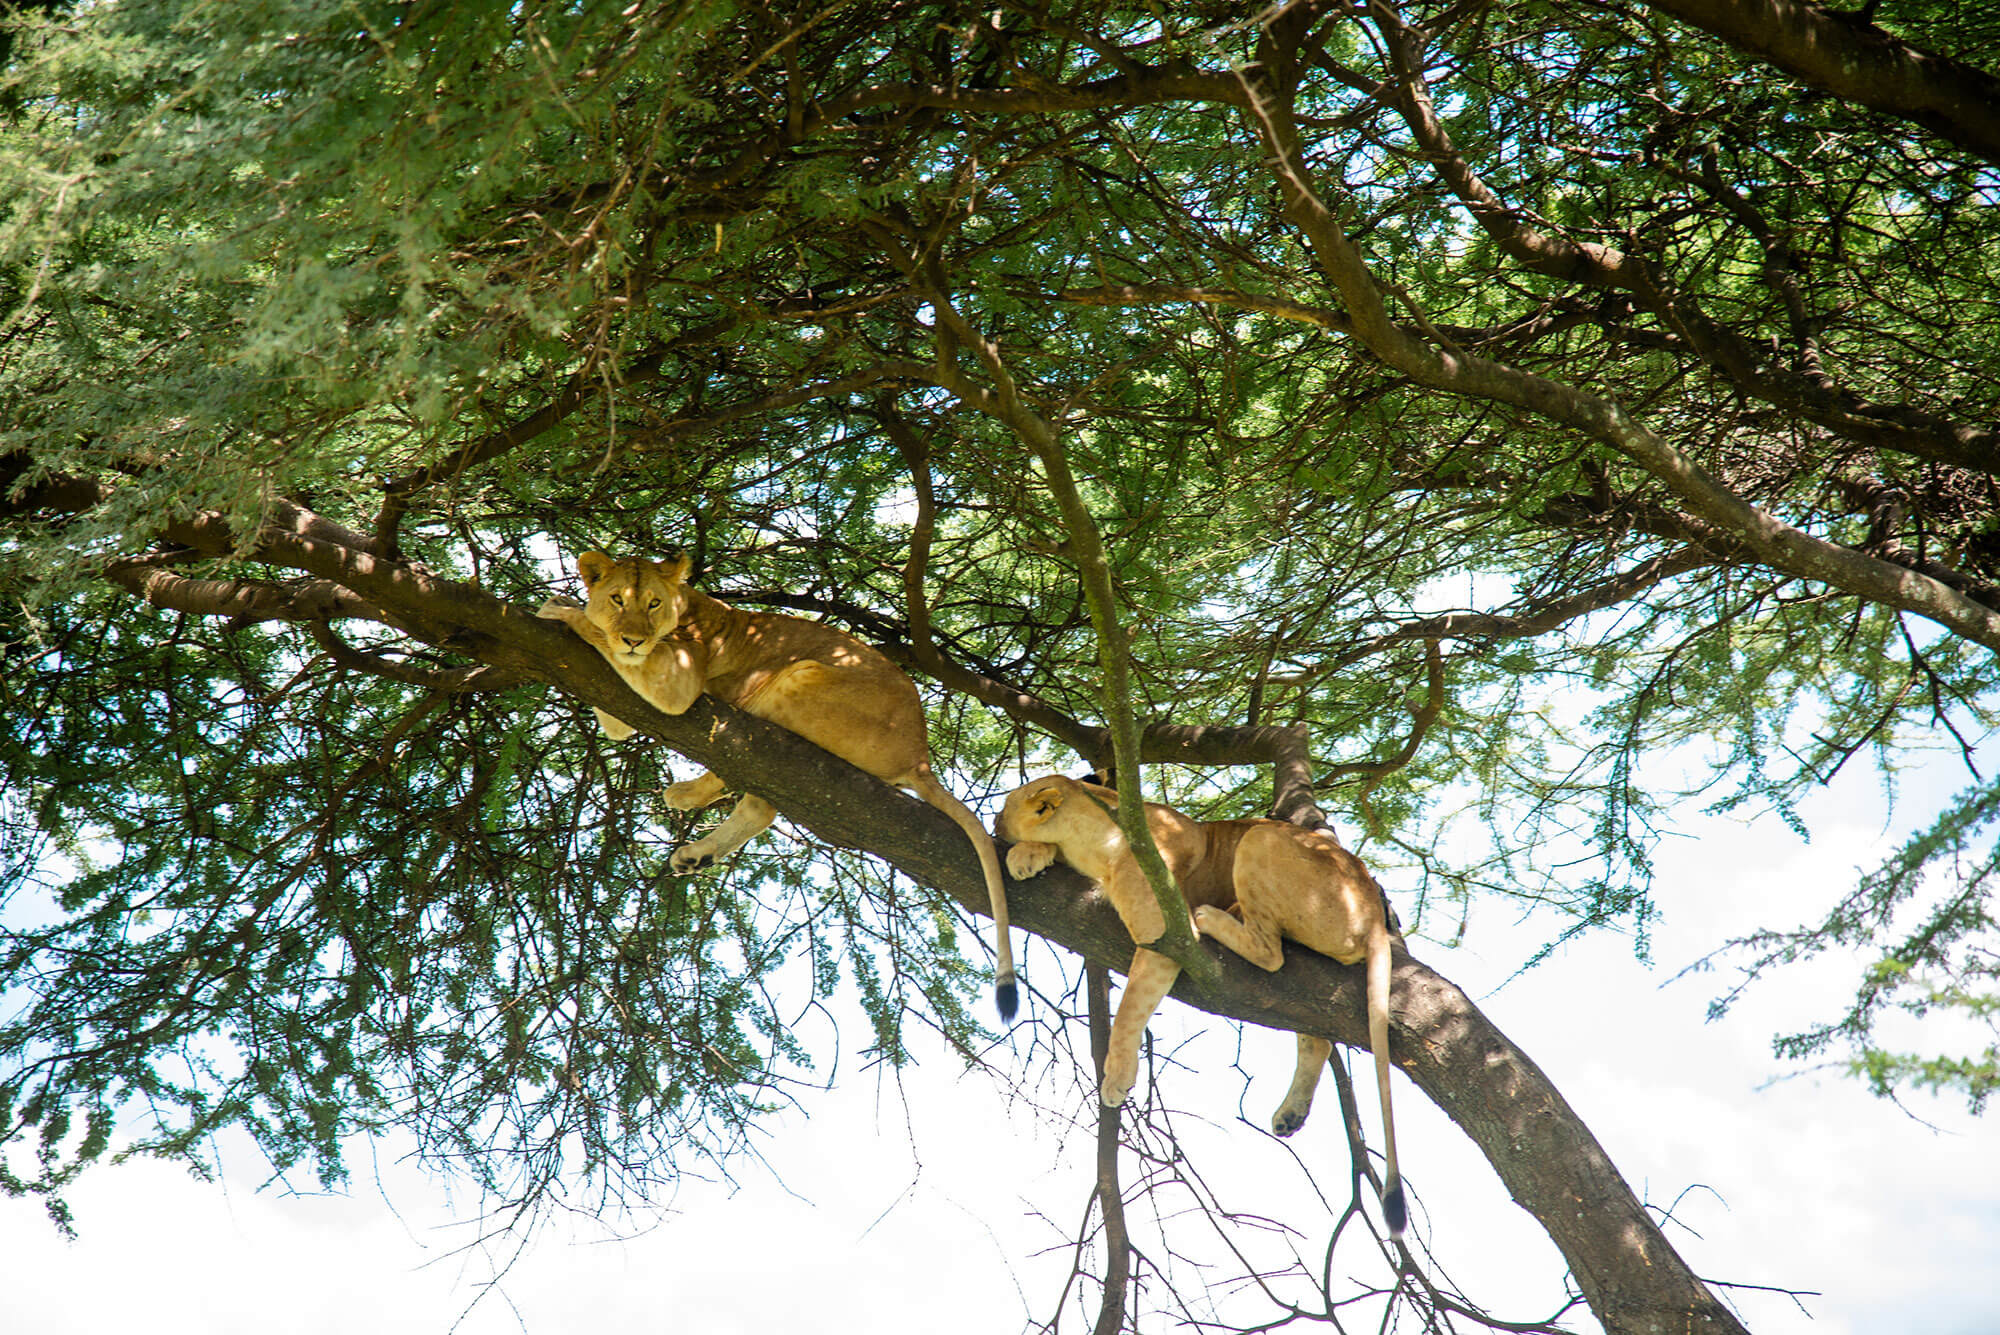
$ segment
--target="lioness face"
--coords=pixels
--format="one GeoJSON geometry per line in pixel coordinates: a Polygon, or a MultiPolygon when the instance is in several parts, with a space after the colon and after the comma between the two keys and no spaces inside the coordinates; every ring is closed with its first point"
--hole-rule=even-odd
{"type": "Polygon", "coordinates": [[[683,581],[691,563],[686,555],[661,563],[638,558],[616,561],[600,552],[587,552],[578,557],[578,572],[588,594],[585,617],[605,633],[619,666],[638,668],[666,634],[674,630],[686,613],[687,598],[683,581]]]}

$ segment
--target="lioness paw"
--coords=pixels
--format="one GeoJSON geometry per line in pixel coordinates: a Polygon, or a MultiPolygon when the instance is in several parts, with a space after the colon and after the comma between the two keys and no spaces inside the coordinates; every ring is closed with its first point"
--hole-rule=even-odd
{"type": "Polygon", "coordinates": [[[1280,1107],[1273,1116],[1271,1128],[1274,1134],[1280,1137],[1289,1137],[1301,1128],[1307,1119],[1308,1110],[1293,1109],[1290,1105],[1280,1107]]]}
{"type": "Polygon", "coordinates": [[[694,779],[679,781],[665,787],[660,794],[662,805],[673,810],[696,810],[712,803],[726,791],[721,781],[712,774],[705,774],[694,779]]]}
{"type": "Polygon", "coordinates": [[[1054,863],[1058,849],[1052,844],[1033,841],[1025,841],[1012,845],[1008,850],[1006,862],[1009,875],[1017,880],[1025,880],[1039,874],[1054,863]]]}
{"type": "Polygon", "coordinates": [[[715,860],[712,854],[697,843],[685,846],[674,851],[670,858],[670,866],[672,871],[678,874],[685,874],[711,866],[715,860]]]}
{"type": "Polygon", "coordinates": [[[1136,1068],[1124,1071],[1114,1059],[1107,1062],[1105,1073],[1100,1090],[1100,1098],[1103,1106],[1110,1108],[1120,1107],[1126,1100],[1137,1075],[1136,1068]]]}
{"type": "Polygon", "coordinates": [[[600,709],[592,708],[602,731],[613,740],[624,740],[634,735],[637,730],[632,726],[600,709]]]}

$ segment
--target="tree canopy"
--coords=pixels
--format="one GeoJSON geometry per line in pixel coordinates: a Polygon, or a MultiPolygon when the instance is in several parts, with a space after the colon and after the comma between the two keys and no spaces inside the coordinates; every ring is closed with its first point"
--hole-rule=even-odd
{"type": "MultiPolygon", "coordinates": [[[[972,1058],[982,1042],[977,874],[955,829],[706,701],[678,719],[643,710],[580,640],[531,616],[580,550],[693,555],[699,585],[732,603],[825,619],[885,648],[926,690],[939,772],[976,809],[1032,772],[1112,765],[1201,815],[1324,812],[1389,887],[1414,944],[1453,937],[1480,900],[1534,901],[1647,948],[1650,846],[1681,810],[1778,809],[1848,765],[1879,766],[1888,803],[1908,748],[1961,750],[1968,782],[1907,846],[1827,899],[1826,917],[1719,946],[1720,1007],[1787,961],[1838,948],[1856,960],[1853,1006],[1777,1043],[1784,1058],[1840,1061],[1882,1091],[1935,1086],[1982,1105],[1997,1077],[1991,888],[2000,782],[1972,762],[1994,719],[2000,595],[2000,19],[1928,0],[1836,11],[1790,0],[1222,5],[183,3],[132,1],[12,12],[0,96],[0,818],[1,1186],[48,1194],[110,1151],[190,1156],[220,1127],[247,1127],[274,1162],[340,1175],[345,1137],[398,1125],[511,1200],[584,1179],[621,1194],[721,1157],[824,1062],[788,1021],[841,987],[864,999],[869,1052],[905,1061],[914,1024],[972,1058]],[[673,752],[768,793],[794,825],[859,853],[767,839],[716,875],[674,876],[665,859],[690,820],[655,808],[673,752]],[[1877,1036],[1892,1011],[1971,1018],[1974,1042],[1906,1049],[1877,1036]],[[662,745],[605,741],[577,702],[618,706],[662,745]]],[[[1302,962],[1180,994],[1217,1012],[1360,1038],[1354,980],[1302,962]]],[[[1642,1329],[1673,1305],[1731,1329],[1712,1298],[1621,1288],[1662,1253],[1588,1256],[1603,1217],[1563,1226],[1536,1206],[1607,1329],[1642,1329]]],[[[1461,1045],[1396,1056],[1491,1151],[1526,1126],[1461,1045]]],[[[1017,923],[1113,965],[1130,947],[1103,903],[1061,884],[1018,887],[1017,923]]],[[[1477,1014],[1409,958],[1400,1040],[1477,1014]]],[[[1522,1172],[1603,1157],[1566,1122],[1522,1172]]]]}

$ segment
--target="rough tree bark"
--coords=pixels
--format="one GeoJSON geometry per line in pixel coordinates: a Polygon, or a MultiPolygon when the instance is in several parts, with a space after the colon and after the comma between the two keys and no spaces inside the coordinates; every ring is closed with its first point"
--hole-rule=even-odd
{"type": "Polygon", "coordinates": [[[1911,46],[1869,21],[1872,3],[1848,8],[1785,0],[1649,0],[1651,7],[1669,13],[1840,97],[1908,120],[2000,164],[2000,83],[1982,70],[1911,46]]]}
{"type": "MultiPolygon", "coordinates": [[[[364,537],[296,507],[283,507],[255,545],[258,557],[332,582],[418,638],[477,659],[505,679],[538,678],[618,715],[724,778],[733,787],[755,789],[792,822],[830,844],[866,850],[979,914],[987,907],[977,858],[955,824],[917,799],[897,792],[785,730],[702,697],[682,716],[663,715],[632,694],[604,660],[567,629],[501,602],[477,587],[437,577],[372,554],[364,537]]],[[[1514,1199],[1543,1225],[1564,1256],[1594,1314],[1612,1335],[1694,1335],[1744,1328],[1674,1250],[1589,1131],[1539,1069],[1450,982],[1400,950],[1396,958],[1392,1033],[1395,1064],[1480,1146],[1514,1199]]],[[[1366,1047],[1362,972],[1294,948],[1283,971],[1271,975],[1207,943],[1222,981],[1206,991],[1184,975],[1174,995],[1211,1014],[1366,1047]]],[[[1015,922],[1097,964],[1123,969],[1133,945],[1108,900],[1075,873],[1059,867],[1008,890],[1015,922]]],[[[226,549],[233,543],[218,524],[177,524],[173,539],[226,549]]]]}
{"type": "MultiPolygon", "coordinates": [[[[1480,1146],[1514,1200],[1539,1221],[1563,1254],[1595,1315],[1611,1335],[1696,1335],[1745,1329],[1673,1249],[1591,1133],[1533,1061],[1496,1028],[1455,985],[1401,950],[1397,951],[1391,1024],[1394,1063],[1480,1146]]],[[[715,705],[707,696],[680,718],[638,717],[619,683],[564,681],[591,703],[613,702],[622,715],[727,778],[765,794],[789,820],[833,844],[865,849],[977,912],[985,902],[977,861],[956,827],[913,797],[904,797],[781,729],[715,705]]],[[[1292,947],[1282,971],[1271,975],[1204,943],[1217,960],[1222,983],[1205,993],[1184,977],[1173,995],[1211,1014],[1280,1029],[1316,1033],[1355,1048],[1367,1048],[1362,971],[1292,947]]],[[[1074,872],[1054,867],[1031,882],[1008,883],[1014,923],[1079,953],[1089,962],[1123,970],[1133,944],[1106,898],[1074,872]]]]}

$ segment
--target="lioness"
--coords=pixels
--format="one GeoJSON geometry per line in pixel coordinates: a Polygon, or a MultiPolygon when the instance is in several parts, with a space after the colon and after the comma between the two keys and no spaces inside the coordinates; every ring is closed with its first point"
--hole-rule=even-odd
{"type": "MultiPolygon", "coordinates": [[[[1406,1220],[1390,1102],[1387,1026],[1391,960],[1390,939],[1381,892],[1360,861],[1330,836],[1271,819],[1197,822],[1170,807],[1147,802],[1147,825],[1192,912],[1195,928],[1267,971],[1283,966],[1282,938],[1289,938],[1348,965],[1367,960],[1367,1024],[1377,1072],[1386,1147],[1383,1210],[1393,1234],[1401,1234],[1406,1220]]],[[[1160,908],[1112,813],[1118,799],[1114,789],[1050,775],[1010,792],[993,829],[1000,838],[1013,841],[1006,862],[1013,877],[1026,880],[1059,859],[1102,886],[1136,943],[1155,942],[1166,929],[1160,908]]],[[[1179,965],[1142,945],[1136,950],[1112,1028],[1100,1094],[1106,1107],[1123,1104],[1137,1075],[1139,1042],[1150,1017],[1177,979],[1179,965]]],[[[1297,1064],[1291,1088],[1271,1121],[1275,1133],[1288,1136],[1304,1124],[1331,1045],[1323,1039],[1299,1033],[1297,1064]]]]}
{"type": "MultiPolygon", "coordinates": [[[[551,599],[538,615],[564,622],[602,654],[639,696],[668,714],[683,713],[703,690],[734,707],[780,725],[880,779],[912,791],[960,825],[976,848],[984,873],[997,930],[996,1002],[1003,1018],[1011,1020],[1018,1004],[1007,909],[997,853],[979,818],[938,783],[929,764],[926,718],[914,683],[878,651],[836,628],[787,615],[741,611],[685,584],[691,558],[614,560],[599,551],[581,553],[576,566],[589,598],[585,608],[551,599]]],[[[671,866],[683,872],[708,865],[741,847],[771,824],[776,812],[766,799],[745,793],[718,829],[672,853],[671,866]]],[[[722,780],[708,773],[670,785],[662,795],[667,806],[688,811],[712,803],[726,791],[722,780]]],[[[628,738],[636,729],[599,709],[595,711],[603,730],[616,739],[628,738]]]]}

